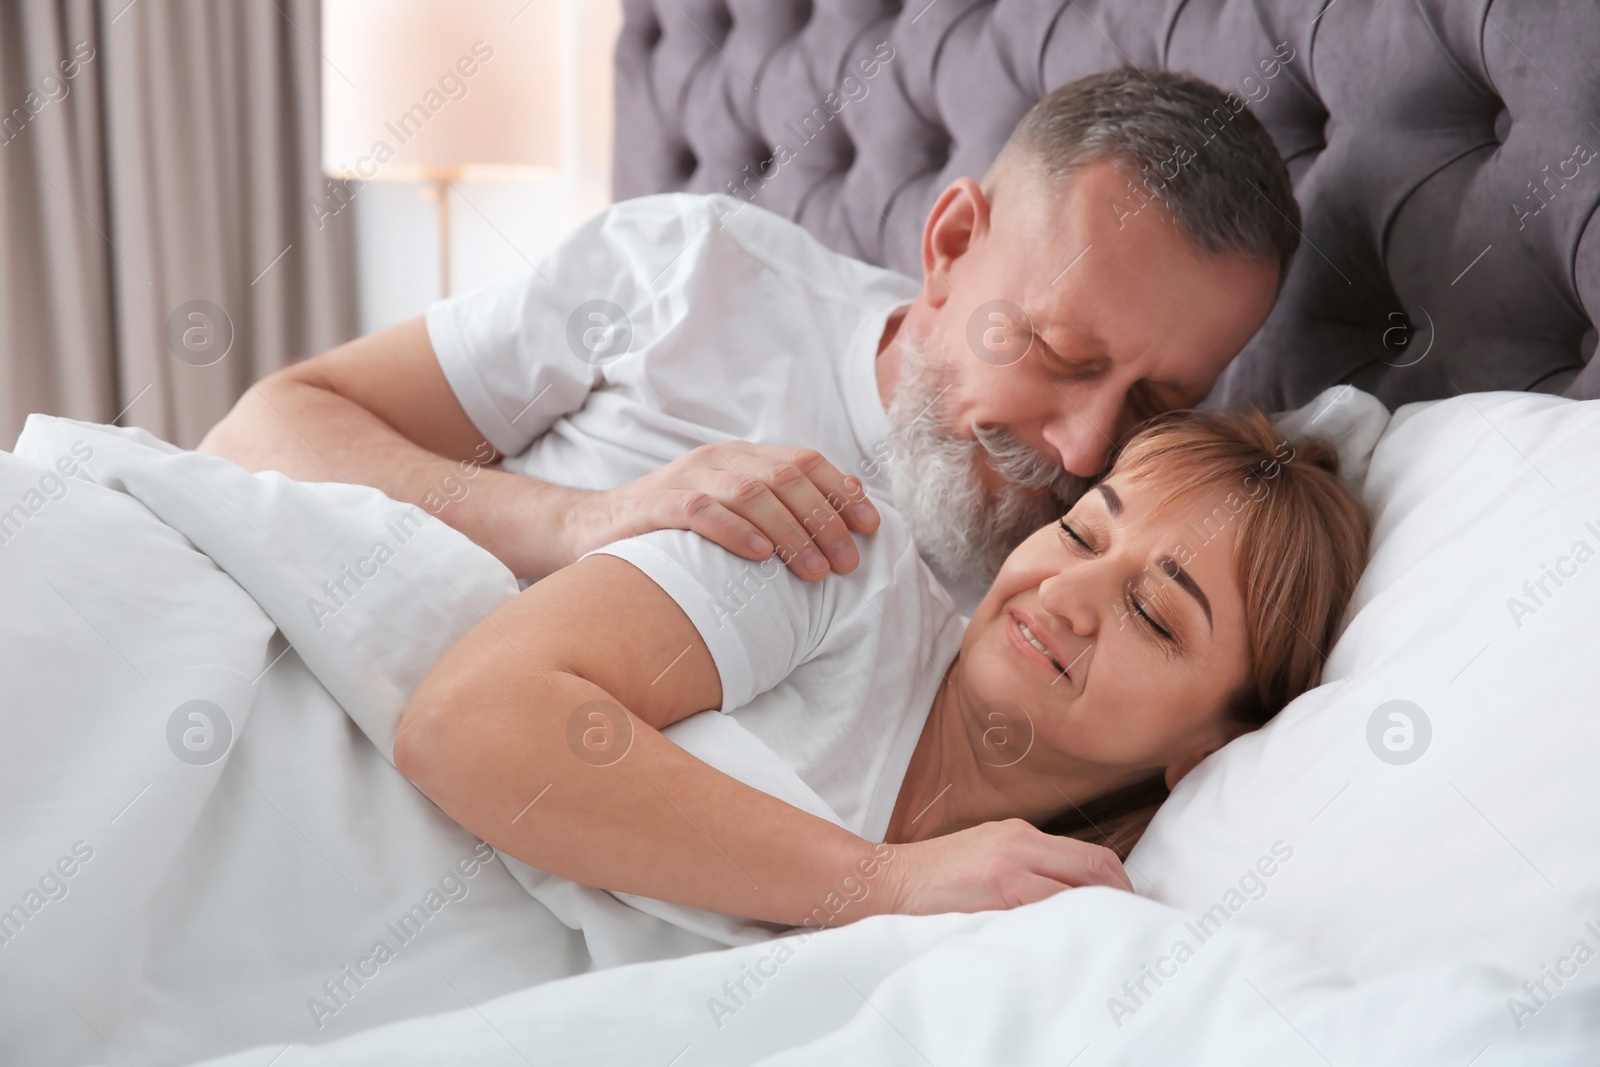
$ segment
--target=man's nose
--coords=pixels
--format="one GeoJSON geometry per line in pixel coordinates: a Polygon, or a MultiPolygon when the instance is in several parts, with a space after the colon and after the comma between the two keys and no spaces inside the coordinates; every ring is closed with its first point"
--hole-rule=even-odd
{"type": "Polygon", "coordinates": [[[1062,466],[1072,474],[1090,479],[1101,474],[1107,465],[1114,442],[1113,438],[1121,405],[1120,398],[1095,396],[1067,402],[1063,409],[1046,427],[1043,435],[1046,443],[1058,453],[1062,466]]]}

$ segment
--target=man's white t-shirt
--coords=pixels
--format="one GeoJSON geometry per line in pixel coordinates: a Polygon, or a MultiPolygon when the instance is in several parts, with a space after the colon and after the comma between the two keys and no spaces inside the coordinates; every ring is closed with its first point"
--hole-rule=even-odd
{"type": "Polygon", "coordinates": [[[936,693],[959,649],[965,622],[918,553],[898,513],[885,508],[882,527],[862,541],[862,561],[855,571],[811,583],[798,578],[774,559],[752,564],[687,531],[663,530],[624,540],[596,551],[626,559],[661,587],[685,612],[709,648],[724,691],[721,708],[771,749],[836,813],[847,828],[870,841],[882,841],[912,755],[936,693]]]}
{"type": "Polygon", "coordinates": [[[908,278],[830,251],[804,230],[779,216],[727,196],[668,194],[621,201],[581,226],[534,267],[475,292],[436,303],[426,313],[430,339],[451,388],[478,430],[505,458],[504,469],[562,485],[601,491],[625,484],[703,444],[735,439],[815,448],[844,473],[860,477],[875,498],[890,499],[882,460],[888,426],[874,371],[878,344],[890,313],[914,298],[919,286],[908,278]]]}
{"type": "MultiPolygon", "coordinates": [[[[604,491],[634,480],[699,446],[736,439],[816,449],[844,473],[860,478],[876,504],[892,501],[886,466],[888,423],[876,377],[877,348],[889,316],[915,298],[919,285],[903,276],[831,251],[795,223],[733,197],[666,194],[621,201],[579,227],[533,268],[471,293],[436,303],[427,312],[428,334],[447,382],[479,432],[504,456],[503,469],[565,486],[604,491]]],[[[959,609],[970,615],[985,589],[967,578],[940,573],[959,609]]]]}

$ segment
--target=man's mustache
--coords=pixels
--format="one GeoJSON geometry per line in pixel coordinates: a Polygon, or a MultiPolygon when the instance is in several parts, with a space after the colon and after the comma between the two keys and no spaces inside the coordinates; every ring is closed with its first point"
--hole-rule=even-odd
{"type": "Polygon", "coordinates": [[[1069,503],[1076,500],[1088,486],[1089,481],[1067,471],[1057,462],[1041,454],[1020,438],[1005,428],[974,423],[972,427],[975,439],[986,455],[995,472],[1006,482],[1023,489],[1037,491],[1048,490],[1059,499],[1069,503]]]}

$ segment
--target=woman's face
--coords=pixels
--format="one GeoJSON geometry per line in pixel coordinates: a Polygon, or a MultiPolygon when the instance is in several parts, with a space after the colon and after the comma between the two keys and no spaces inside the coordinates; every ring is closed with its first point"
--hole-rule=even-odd
{"type": "Polygon", "coordinates": [[[1010,555],[973,617],[962,643],[959,697],[988,749],[979,757],[1000,766],[1002,752],[1042,773],[1104,773],[1109,789],[1165,771],[1169,785],[1237,732],[1225,715],[1229,699],[1246,681],[1248,666],[1243,603],[1235,569],[1235,537],[1242,512],[1229,512],[1227,488],[1200,489],[1157,512],[1163,492],[1146,482],[1115,475],[1085,494],[1062,520],[1039,529],[1010,555]]]}

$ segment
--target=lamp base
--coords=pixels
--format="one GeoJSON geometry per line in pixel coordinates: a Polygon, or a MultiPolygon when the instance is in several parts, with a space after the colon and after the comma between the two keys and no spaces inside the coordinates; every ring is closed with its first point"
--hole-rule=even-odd
{"type": "Polygon", "coordinates": [[[451,184],[449,178],[442,175],[435,179],[435,185],[438,202],[440,282],[441,299],[451,296],[451,224],[450,201],[451,184]]]}

